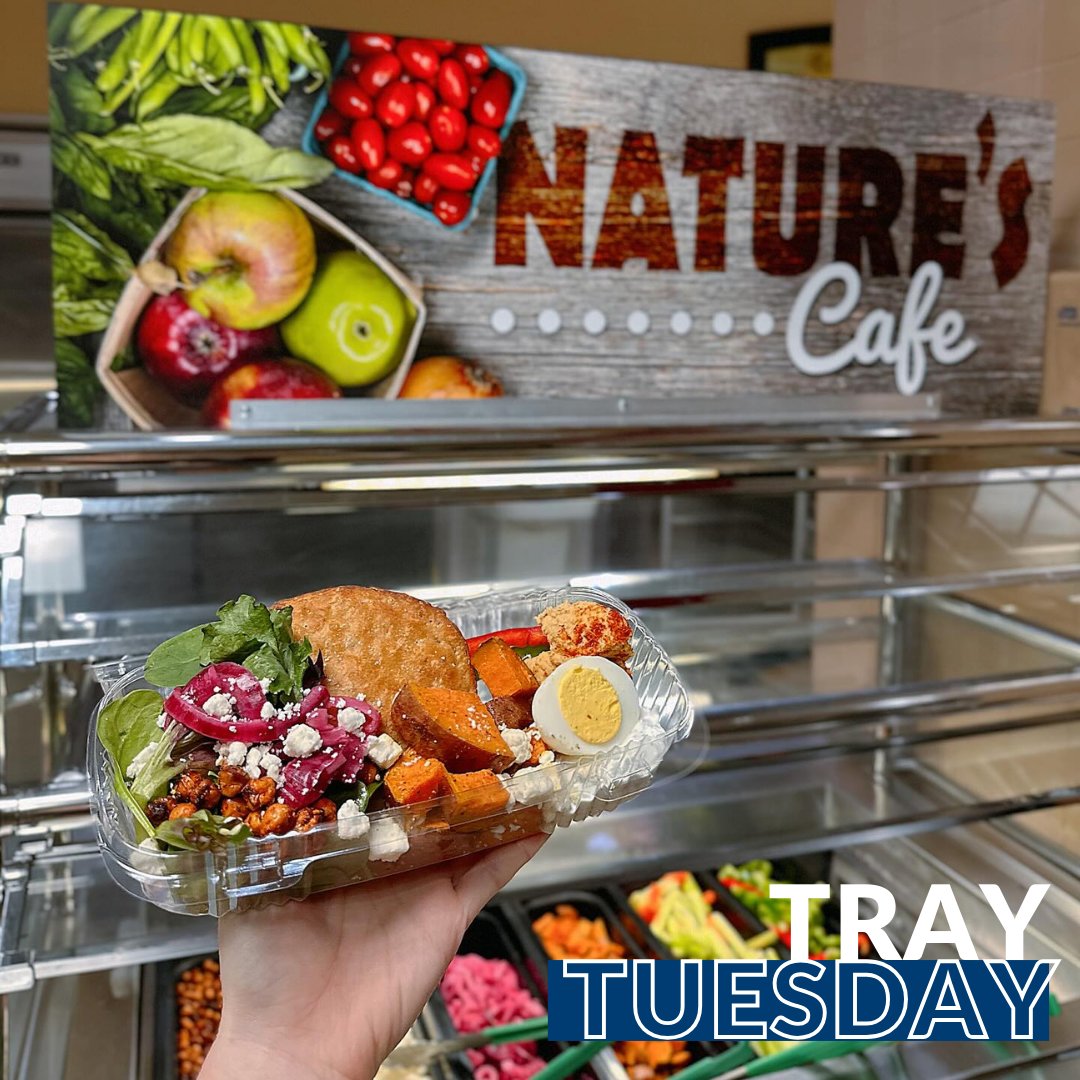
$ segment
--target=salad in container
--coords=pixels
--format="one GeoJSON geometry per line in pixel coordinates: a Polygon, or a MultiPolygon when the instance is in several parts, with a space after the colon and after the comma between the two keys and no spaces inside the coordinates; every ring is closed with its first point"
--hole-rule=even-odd
{"type": "Polygon", "coordinates": [[[101,665],[96,671],[106,691],[91,724],[87,762],[100,846],[110,873],[123,888],[172,912],[218,915],[397,873],[480,851],[611,809],[648,786],[669,746],[689,733],[693,717],[688,695],[666,654],[626,605],[601,591],[584,588],[493,590],[436,606],[405,593],[339,585],[265,606],[247,594],[220,607],[215,620],[188,630],[159,645],[144,661],[101,665]]]}

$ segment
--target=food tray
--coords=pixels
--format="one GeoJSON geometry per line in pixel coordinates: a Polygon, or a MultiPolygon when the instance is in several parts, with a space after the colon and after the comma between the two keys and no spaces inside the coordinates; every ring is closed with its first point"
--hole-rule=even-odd
{"type": "Polygon", "coordinates": [[[208,852],[157,851],[138,846],[130,815],[113,788],[110,761],[96,734],[99,709],[131,690],[147,687],[140,660],[101,665],[95,671],[106,692],[89,726],[88,771],[99,844],[109,873],[127,891],[174,913],[216,915],[266,905],[449,860],[593,816],[617,806],[647,788],[669,747],[688,735],[694,717],[689,697],[666,653],[625,604],[599,590],[569,586],[555,589],[490,590],[440,604],[466,637],[533,622],[540,610],[569,601],[594,601],[616,608],[631,622],[634,681],[643,713],[643,724],[625,745],[591,757],[560,760],[507,781],[514,803],[498,812],[458,821],[452,796],[370,814],[371,833],[356,840],[342,835],[335,821],[302,833],[256,839],[208,852]],[[410,849],[392,862],[383,857],[382,840],[394,828],[405,831],[410,849]]]}
{"type": "Polygon", "coordinates": [[[176,985],[180,977],[185,971],[198,966],[206,959],[218,957],[215,953],[176,961],[162,961],[153,966],[153,1022],[151,1054],[154,1068],[153,1076],[159,1080],[179,1080],[178,1054],[177,1050],[178,1008],[176,985]]]}
{"type": "MultiPolygon", "coordinates": [[[[503,959],[514,968],[525,990],[546,1006],[546,996],[543,985],[537,981],[526,952],[510,931],[509,920],[505,920],[497,907],[489,908],[483,910],[469,926],[457,951],[458,955],[474,953],[488,959],[503,959]]],[[[438,989],[429,1001],[427,1016],[435,1039],[452,1039],[458,1034],[441,993],[438,989]]],[[[459,1053],[437,1063],[431,1070],[437,1080],[467,1080],[473,1076],[474,1070],[466,1054],[459,1053]]],[[[537,1053],[548,1062],[564,1049],[564,1045],[545,1040],[537,1040],[537,1053]]]]}
{"type": "MultiPolygon", "coordinates": [[[[410,199],[405,199],[358,176],[335,167],[335,175],[346,183],[400,206],[448,231],[461,231],[467,229],[477,214],[481,199],[496,169],[498,156],[488,161],[471,192],[470,208],[463,220],[453,225],[444,225],[430,209],[410,199]]],[[[495,48],[484,46],[493,68],[503,71],[510,79],[513,89],[505,120],[498,132],[504,146],[519,111],[526,90],[527,76],[521,67],[495,48]]],[[[306,153],[326,158],[315,133],[315,126],[328,102],[329,84],[317,96],[300,144],[306,153]]],[[[338,55],[332,78],[336,78],[349,55],[347,41],[338,55]]]]}
{"type": "MultiPolygon", "coordinates": [[[[198,410],[182,403],[140,366],[114,371],[112,362],[130,346],[143,310],[155,294],[137,274],[133,274],[124,288],[100,344],[96,360],[96,372],[103,387],[124,413],[142,430],[204,426],[198,410]]],[[[426,318],[426,309],[421,288],[361,236],[319,205],[290,189],[281,189],[275,193],[291,201],[303,211],[315,226],[317,246],[322,249],[327,236],[368,256],[403,292],[415,309],[415,320],[400,363],[394,372],[365,391],[367,396],[388,399],[397,398],[417,350],[426,318]]],[[[189,191],[175,208],[140,260],[140,265],[158,260],[166,242],[187,210],[207,189],[197,188],[189,191]]]]}

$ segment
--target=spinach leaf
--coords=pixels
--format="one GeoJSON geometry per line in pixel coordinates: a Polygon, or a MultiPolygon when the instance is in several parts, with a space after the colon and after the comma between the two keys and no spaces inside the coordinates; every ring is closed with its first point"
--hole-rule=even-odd
{"type": "Polygon", "coordinates": [[[54,168],[69,178],[88,194],[100,199],[109,200],[112,196],[112,180],[108,167],[82,142],[64,134],[54,134],[51,145],[51,157],[54,168]]]}
{"type": "Polygon", "coordinates": [[[199,672],[204,663],[203,644],[204,626],[198,626],[173,637],[155,648],[148,657],[145,668],[146,680],[158,686],[171,687],[183,685],[199,672]]]}
{"type": "Polygon", "coordinates": [[[202,851],[219,849],[228,844],[239,844],[250,836],[249,828],[240,819],[227,819],[203,809],[187,817],[167,821],[158,826],[153,835],[158,840],[172,848],[191,851],[202,851]]]}
{"type": "Polygon", "coordinates": [[[285,187],[302,188],[322,181],[333,173],[333,165],[329,160],[294,149],[273,147],[258,134],[235,122],[218,117],[183,115],[160,116],[140,124],[125,125],[103,136],[80,133],[78,139],[95,152],[110,166],[140,175],[149,174],[163,181],[190,186],[236,190],[272,190],[285,187]]]}
{"type": "Polygon", "coordinates": [[[58,284],[53,291],[53,320],[54,334],[59,338],[76,337],[104,330],[111,318],[120,290],[104,288],[92,290],[91,294],[80,297],[73,294],[72,288],[65,284],[58,284]]]}
{"type": "Polygon", "coordinates": [[[98,738],[110,755],[122,775],[140,751],[151,742],[162,737],[162,731],[157,726],[157,719],[162,710],[162,700],[159,694],[152,690],[136,690],[109,704],[99,714],[97,725],[98,738]]]}
{"type": "Polygon", "coordinates": [[[271,610],[247,594],[220,607],[215,621],[189,630],[162,643],[150,654],[146,667],[147,680],[159,686],[182,686],[205,665],[226,660],[242,664],[259,678],[269,680],[268,693],[290,701],[297,700],[303,695],[305,675],[310,665],[311,646],[309,640],[292,641],[291,608],[271,610]]]}
{"type": "MultiPolygon", "coordinates": [[[[165,794],[170,780],[184,771],[184,765],[173,760],[173,753],[177,740],[177,731],[161,732],[159,728],[157,744],[131,781],[130,788],[133,795],[142,805],[154,798],[165,794]]],[[[161,698],[158,702],[160,712],[161,698]]]]}
{"type": "Polygon", "coordinates": [[[59,393],[58,410],[58,422],[60,427],[89,427],[92,423],[95,403],[100,392],[100,385],[89,359],[78,345],[64,338],[55,341],[54,352],[59,393]]]}
{"type": "Polygon", "coordinates": [[[73,210],[65,210],[52,213],[51,247],[56,271],[61,280],[69,280],[73,273],[93,282],[125,284],[134,269],[133,261],[124,248],[111,239],[108,234],[83,214],[73,210]]]}

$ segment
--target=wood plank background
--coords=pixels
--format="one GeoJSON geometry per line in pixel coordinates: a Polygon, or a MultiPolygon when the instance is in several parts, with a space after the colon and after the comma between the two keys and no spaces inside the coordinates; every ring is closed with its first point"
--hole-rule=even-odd
{"type": "MultiPolygon", "coordinates": [[[[1011,416],[1036,410],[1040,386],[1054,129],[1051,105],[925,90],[508,49],[530,78],[520,119],[526,122],[551,176],[556,125],[587,131],[584,267],[555,267],[533,223],[527,226],[527,266],[497,266],[494,260],[496,183],[489,185],[478,218],[465,233],[451,233],[334,178],[308,194],[353,226],[424,286],[430,313],[420,355],[445,352],[477,358],[500,376],[511,394],[538,396],[627,394],[643,396],[896,392],[892,367],[850,367],[835,376],[810,378],[797,371],[788,358],[783,335],[788,309],[806,276],[774,277],[757,270],[752,253],[754,142],[779,142],[787,148],[781,224],[789,232],[794,201],[794,161],[797,144],[825,146],[823,217],[817,267],[833,260],[839,147],[878,147],[895,156],[903,172],[903,202],[891,231],[901,276],[867,278],[854,320],[874,306],[899,312],[909,277],[916,153],[961,154],[967,163],[962,236],[966,244],[962,279],[947,279],[938,307],[957,307],[979,345],[973,357],[952,368],[932,363],[923,390],[942,393],[948,411],[1011,416]],[[624,131],[652,131],[658,145],[674,227],[680,270],[650,270],[639,259],[614,270],[589,268],[624,131]],[[694,272],[694,232],[698,195],[698,178],[683,175],[684,142],[687,135],[746,139],[744,176],[728,182],[726,270],[694,272]],[[1025,206],[1031,244],[1023,271],[999,290],[989,255],[1003,235],[997,195],[1000,174],[1015,159],[1023,157],[1033,190],[1025,206]],[[991,110],[996,135],[985,181],[979,180],[980,144],[976,129],[991,110]],[[516,330],[502,336],[491,329],[491,313],[499,307],[515,312],[516,330]],[[584,331],[581,318],[589,308],[605,312],[608,329],[597,336],[584,331]],[[562,329],[542,335],[535,320],[544,308],[560,312],[562,329]],[[636,337],[627,330],[627,316],[638,309],[651,317],[650,332],[636,337]],[[713,333],[712,316],[719,311],[731,313],[735,330],[725,338],[713,333]],[[750,327],[758,311],[774,315],[776,329],[760,337],[750,327]],[[684,337],[670,331],[674,311],[689,312],[694,324],[684,337]]],[[[274,143],[297,145],[312,104],[295,93],[264,133],[274,143]]],[[[808,339],[814,351],[831,351],[850,337],[853,320],[838,327],[818,330],[808,339]]]]}

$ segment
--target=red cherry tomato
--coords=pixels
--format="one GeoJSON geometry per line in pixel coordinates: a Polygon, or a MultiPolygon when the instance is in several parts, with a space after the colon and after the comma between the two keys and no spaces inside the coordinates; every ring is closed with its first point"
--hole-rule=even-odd
{"type": "Polygon", "coordinates": [[[360,32],[355,32],[348,35],[349,50],[354,56],[367,57],[393,52],[396,42],[395,37],[387,34],[360,32]]]}
{"type": "Polygon", "coordinates": [[[501,127],[505,121],[509,107],[513,89],[510,79],[504,72],[496,70],[487,77],[473,99],[471,107],[471,113],[474,120],[488,127],[497,129],[501,127]]]}
{"type": "Polygon", "coordinates": [[[386,153],[385,135],[383,129],[377,120],[369,118],[355,122],[351,132],[351,139],[360,167],[369,172],[378,168],[384,161],[386,153]]]}
{"type": "Polygon", "coordinates": [[[347,122],[345,118],[331,107],[327,107],[323,111],[316,122],[314,129],[315,136],[319,142],[326,142],[331,136],[344,132],[347,122]]]}
{"type": "Polygon", "coordinates": [[[462,192],[449,190],[441,190],[437,193],[433,206],[433,211],[440,222],[448,226],[456,225],[465,219],[469,211],[471,204],[469,197],[462,192]]]}
{"type": "Polygon", "coordinates": [[[388,53],[375,56],[366,61],[357,78],[360,87],[369,95],[373,97],[389,84],[401,75],[401,62],[396,55],[388,53]]]}
{"type": "Polygon", "coordinates": [[[434,81],[440,66],[440,55],[430,42],[420,39],[410,38],[399,41],[396,52],[406,72],[415,77],[430,82],[434,81]]]}
{"type": "Polygon", "coordinates": [[[365,60],[357,56],[351,55],[346,58],[342,68],[342,74],[347,75],[355,79],[358,75],[363,66],[365,60]]]}
{"type": "Polygon", "coordinates": [[[349,137],[343,134],[338,134],[331,137],[325,145],[326,154],[330,158],[337,168],[352,174],[358,174],[362,168],[352,141],[349,137]]]}
{"type": "Polygon", "coordinates": [[[433,88],[425,82],[417,82],[414,89],[414,115],[418,120],[426,121],[437,102],[437,96],[433,88]]]}
{"type": "Polygon", "coordinates": [[[443,60],[438,70],[436,85],[440,96],[446,104],[459,109],[465,109],[469,103],[469,87],[466,71],[460,61],[451,57],[443,60]]]}
{"type": "Polygon", "coordinates": [[[468,163],[476,178],[479,178],[490,158],[475,153],[467,156],[468,163]]]}
{"type": "Polygon", "coordinates": [[[448,39],[425,39],[436,51],[440,57],[450,55],[454,50],[456,43],[448,39]]]}
{"type": "Polygon", "coordinates": [[[390,83],[380,92],[375,102],[375,115],[387,128],[398,128],[410,120],[414,112],[415,100],[415,90],[413,85],[397,80],[390,83]]]}
{"type": "Polygon", "coordinates": [[[427,128],[419,121],[412,121],[397,129],[390,132],[387,141],[387,149],[390,156],[409,166],[419,166],[431,154],[433,147],[432,138],[427,128]]]}
{"type": "Polygon", "coordinates": [[[445,104],[441,104],[433,108],[428,124],[434,144],[440,151],[453,152],[461,149],[465,144],[468,125],[465,115],[462,111],[445,104]]]}
{"type": "Polygon", "coordinates": [[[460,44],[454,51],[454,55],[471,74],[482,75],[488,71],[490,64],[490,60],[486,51],[482,46],[474,44],[460,44]]]}
{"type": "Polygon", "coordinates": [[[331,86],[329,93],[330,104],[342,115],[350,119],[363,119],[371,116],[373,111],[373,103],[371,97],[366,93],[350,78],[339,78],[331,86]]]}
{"type": "Polygon", "coordinates": [[[405,169],[401,177],[396,184],[393,189],[394,194],[400,198],[408,200],[412,198],[416,177],[415,171],[410,169],[405,169]]]}
{"type": "Polygon", "coordinates": [[[460,154],[436,153],[427,158],[423,167],[426,172],[439,182],[441,187],[462,192],[470,190],[476,182],[476,175],[472,168],[468,159],[460,154]]]}
{"type": "Polygon", "coordinates": [[[431,205],[440,189],[438,182],[431,176],[426,173],[421,173],[415,180],[413,191],[413,198],[418,202],[424,205],[431,205]]]}
{"type": "Polygon", "coordinates": [[[497,132],[490,128],[475,124],[471,124],[468,129],[466,140],[468,148],[475,154],[487,159],[498,156],[502,148],[501,140],[497,132]]]}
{"type": "Polygon", "coordinates": [[[404,175],[404,168],[400,162],[392,158],[387,158],[382,164],[366,173],[366,179],[377,187],[389,190],[394,188],[402,179],[404,175]]]}
{"type": "Polygon", "coordinates": [[[467,75],[469,81],[470,95],[474,96],[484,81],[484,76],[470,72],[467,75]]]}

